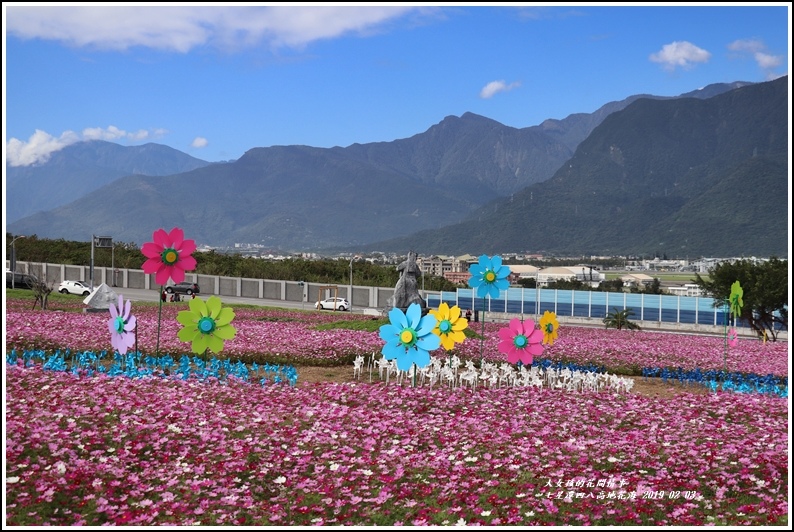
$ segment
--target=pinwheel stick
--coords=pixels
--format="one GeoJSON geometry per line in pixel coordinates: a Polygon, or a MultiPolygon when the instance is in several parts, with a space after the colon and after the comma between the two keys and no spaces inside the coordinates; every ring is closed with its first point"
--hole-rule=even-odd
{"type": "Polygon", "coordinates": [[[162,305],[164,294],[164,287],[161,286],[160,292],[158,312],[157,336],[156,341],[156,351],[155,356],[159,358],[159,351],[160,329],[161,321],[162,305]]]}
{"type": "Polygon", "coordinates": [[[484,357],[483,353],[484,351],[484,335],[485,313],[485,298],[483,298],[483,304],[481,324],[481,329],[480,356],[481,360],[480,367],[481,369],[483,367],[484,357]]]}

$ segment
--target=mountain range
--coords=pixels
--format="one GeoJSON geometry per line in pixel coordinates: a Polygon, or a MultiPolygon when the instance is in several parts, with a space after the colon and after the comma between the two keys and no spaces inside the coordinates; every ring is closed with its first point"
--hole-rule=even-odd
{"type": "Polygon", "coordinates": [[[629,254],[661,251],[671,254],[703,255],[768,254],[786,255],[787,237],[770,228],[785,223],[788,179],[788,86],[786,77],[768,83],[719,83],[675,98],[641,95],[606,104],[592,114],[580,113],[519,130],[471,113],[449,117],[412,138],[331,148],[280,146],[250,149],[237,161],[211,164],[159,145],[122,148],[114,157],[112,144],[92,142],[71,144],[37,167],[7,167],[7,208],[25,196],[51,198],[33,203],[38,212],[16,219],[7,212],[8,230],[16,234],[36,234],[40,237],[88,240],[92,234],[112,235],[115,241],[148,242],[154,229],[179,226],[200,244],[226,246],[242,242],[285,250],[371,250],[450,254],[520,251],[559,253],[629,254]],[[71,181],[89,191],[75,199],[49,194],[55,180],[65,188],[71,181]],[[91,167],[91,151],[98,153],[91,171],[71,174],[70,160],[91,167]],[[157,149],[162,149],[163,165],[157,165],[157,149]]]}

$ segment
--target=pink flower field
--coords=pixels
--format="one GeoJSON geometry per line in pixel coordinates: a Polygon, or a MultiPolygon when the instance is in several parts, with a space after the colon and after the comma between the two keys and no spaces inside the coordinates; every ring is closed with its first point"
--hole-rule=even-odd
{"type": "MultiPolygon", "coordinates": [[[[301,526],[346,525],[356,526],[711,525],[787,525],[789,504],[789,407],[787,397],[753,393],[682,393],[670,399],[608,392],[575,393],[545,388],[430,388],[359,382],[291,385],[197,378],[84,376],[20,362],[5,364],[6,526],[104,525],[301,526]]],[[[383,343],[376,332],[326,327],[335,322],[361,323],[367,316],[235,307],[236,337],[226,342],[222,355],[231,359],[262,362],[273,360],[301,365],[348,365],[354,356],[379,353],[383,343]]],[[[724,339],[674,334],[561,327],[558,340],[540,357],[637,373],[644,368],[723,369],[724,339]]],[[[55,311],[29,311],[30,302],[10,301],[6,305],[6,350],[110,351],[109,314],[84,314],[60,303],[55,311]]],[[[728,350],[728,371],[788,378],[788,343],[741,340],[728,350]]],[[[499,324],[486,323],[484,343],[472,336],[454,350],[459,357],[502,362],[507,358],[497,350],[499,324]]],[[[175,304],[162,307],[160,353],[178,357],[191,347],[177,339],[176,313],[187,306],[175,304]]],[[[132,305],[138,324],[138,351],[155,354],[158,306],[132,305]]]]}

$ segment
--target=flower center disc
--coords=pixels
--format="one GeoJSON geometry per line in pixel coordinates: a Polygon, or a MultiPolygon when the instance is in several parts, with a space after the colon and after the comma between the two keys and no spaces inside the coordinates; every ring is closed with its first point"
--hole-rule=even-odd
{"type": "Polygon", "coordinates": [[[123,318],[119,316],[115,318],[115,327],[116,331],[120,334],[124,332],[125,323],[123,318]]]}
{"type": "Polygon", "coordinates": [[[445,334],[449,333],[452,327],[451,328],[451,323],[447,320],[443,320],[439,325],[439,330],[444,334],[445,334]]]}
{"type": "Polygon", "coordinates": [[[172,265],[177,262],[178,258],[178,253],[172,248],[166,248],[161,255],[161,258],[164,263],[168,265],[172,265]]]}
{"type": "Polygon", "coordinates": [[[549,335],[550,334],[553,332],[553,325],[552,323],[548,323],[547,325],[546,323],[546,331],[549,335]]]}
{"type": "Polygon", "coordinates": [[[411,346],[414,341],[414,334],[412,330],[408,329],[404,329],[400,334],[400,339],[402,343],[411,346]]]}
{"type": "Polygon", "coordinates": [[[527,346],[527,340],[526,336],[522,335],[517,335],[514,339],[514,344],[517,348],[522,349],[527,346]]]}
{"type": "Polygon", "coordinates": [[[205,334],[209,334],[214,330],[215,326],[215,321],[208,317],[204,317],[199,320],[198,324],[198,328],[201,333],[205,334]]]}
{"type": "Polygon", "coordinates": [[[484,276],[484,278],[486,282],[490,283],[494,282],[496,278],[496,274],[492,271],[487,271],[484,276]]]}

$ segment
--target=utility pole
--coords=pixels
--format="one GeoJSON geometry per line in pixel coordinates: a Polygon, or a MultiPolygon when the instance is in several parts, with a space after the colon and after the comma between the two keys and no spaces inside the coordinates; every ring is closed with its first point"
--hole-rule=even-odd
{"type": "Polygon", "coordinates": [[[19,235],[12,240],[10,244],[11,248],[11,259],[12,281],[12,289],[16,288],[15,287],[16,269],[16,263],[15,244],[14,246],[15,241],[21,238],[25,238],[25,235],[19,235]]]}

